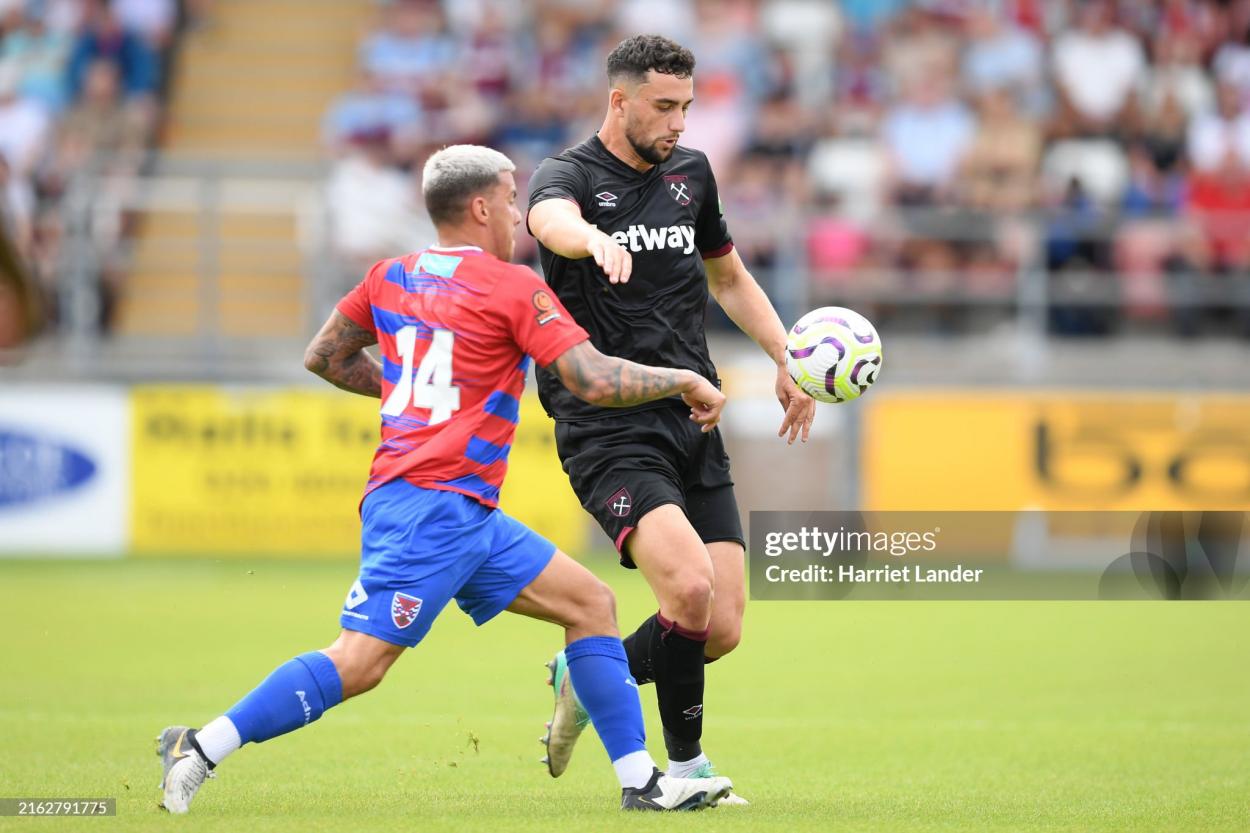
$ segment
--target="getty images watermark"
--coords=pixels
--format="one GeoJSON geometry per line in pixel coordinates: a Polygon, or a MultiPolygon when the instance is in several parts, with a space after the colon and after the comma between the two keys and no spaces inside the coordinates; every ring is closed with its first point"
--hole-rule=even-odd
{"type": "Polygon", "coordinates": [[[1250,515],[1238,512],[752,512],[750,518],[750,593],[754,599],[1250,599],[1250,551],[1250,515]]]}

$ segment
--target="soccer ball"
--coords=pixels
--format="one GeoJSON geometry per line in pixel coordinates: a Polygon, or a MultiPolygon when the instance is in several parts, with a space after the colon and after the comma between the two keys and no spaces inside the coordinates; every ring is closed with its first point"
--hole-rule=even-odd
{"type": "Polygon", "coordinates": [[[882,343],[874,327],[867,319],[852,310],[841,307],[822,307],[805,314],[789,331],[786,358],[788,372],[800,388],[818,401],[829,403],[850,401],[857,398],[875,382],[882,364],[882,343]]]}

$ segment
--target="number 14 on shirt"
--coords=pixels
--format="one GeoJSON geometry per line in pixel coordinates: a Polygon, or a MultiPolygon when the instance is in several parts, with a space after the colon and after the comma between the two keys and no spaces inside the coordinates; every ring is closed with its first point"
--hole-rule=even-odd
{"type": "Polygon", "coordinates": [[[454,332],[443,329],[434,329],[429,347],[414,374],[413,370],[417,339],[417,327],[405,326],[396,333],[396,348],[402,360],[402,369],[398,380],[381,409],[381,415],[397,416],[402,414],[410,401],[415,407],[431,409],[429,424],[434,425],[448,420],[460,407],[460,390],[452,384],[452,360],[454,344],[454,332]]]}

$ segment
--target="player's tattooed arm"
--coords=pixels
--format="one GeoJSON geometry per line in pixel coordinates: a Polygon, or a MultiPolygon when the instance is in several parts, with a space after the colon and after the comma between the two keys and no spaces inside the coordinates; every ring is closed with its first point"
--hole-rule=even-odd
{"type": "Polygon", "coordinates": [[[567,350],[547,367],[555,373],[570,392],[587,402],[602,407],[626,407],[678,395],[692,408],[691,418],[709,431],[718,422],[725,403],[725,396],[705,378],[690,370],[653,367],[602,354],[588,341],[583,341],[567,350]]]}
{"type": "Polygon", "coordinates": [[[377,398],[381,396],[382,366],[364,348],[377,343],[376,333],[361,327],[336,309],[305,350],[304,363],[307,369],[343,390],[377,398]]]}

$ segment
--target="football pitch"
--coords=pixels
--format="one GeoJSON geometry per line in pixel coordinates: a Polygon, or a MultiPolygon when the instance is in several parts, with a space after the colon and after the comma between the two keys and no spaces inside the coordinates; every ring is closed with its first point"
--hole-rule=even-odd
{"type": "MultiPolygon", "coordinates": [[[[0,562],[0,797],[117,797],[117,818],[0,820],[0,830],[238,831],[474,830],[576,833],[627,830],[796,831],[1246,831],[1250,823],[1250,605],[1236,603],[932,602],[755,602],[748,605],[745,641],[735,656],[709,667],[704,747],[753,805],[671,818],[621,814],[616,780],[593,733],[584,737],[568,773],[556,782],[537,761],[551,699],[543,666],[561,640],[556,628],[505,614],[479,631],[453,605],[376,691],[342,705],[308,729],[236,753],[203,788],[186,818],[158,811],[160,769],[152,738],[168,723],[200,724],[219,714],[285,658],[329,643],[337,631],[337,612],[354,575],[354,564],[231,560],[220,561],[0,562]]],[[[617,590],[622,624],[628,631],[654,609],[640,576],[613,568],[604,557],[594,561],[617,590]]],[[[664,760],[652,687],[643,687],[651,752],[664,760]]]]}

